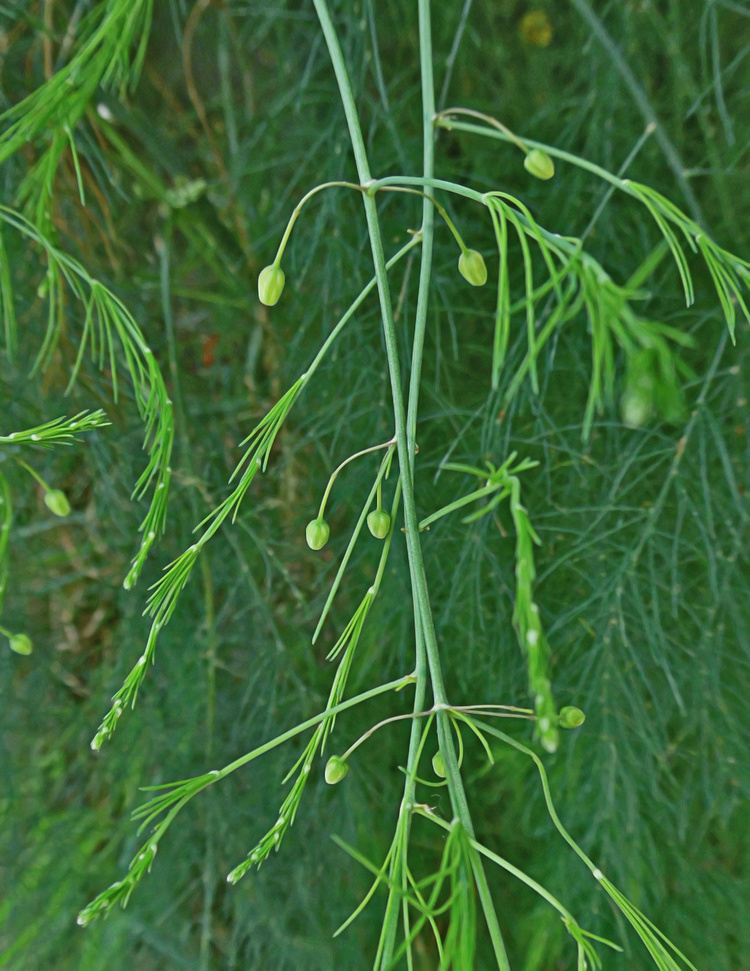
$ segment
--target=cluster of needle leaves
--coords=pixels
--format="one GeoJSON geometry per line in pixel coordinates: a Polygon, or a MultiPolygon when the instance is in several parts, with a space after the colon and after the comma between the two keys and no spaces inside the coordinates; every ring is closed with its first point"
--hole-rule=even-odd
{"type": "MultiPolygon", "coordinates": [[[[332,471],[349,456],[392,439],[394,418],[361,193],[323,190],[302,209],[284,256],[286,290],[274,309],[258,304],[254,282],[273,257],[293,207],[316,184],[356,178],[343,112],[313,5],[41,1],[0,7],[3,205],[0,209],[0,396],[0,624],[30,636],[33,653],[0,655],[2,742],[0,963],[11,968],[188,967],[490,967],[495,961],[474,879],[485,864],[512,968],[587,967],[740,967],[750,944],[741,914],[750,890],[747,866],[749,591],[747,237],[747,46],[740,41],[750,10],[735,1],[617,5],[605,15],[587,0],[561,4],[469,1],[433,10],[438,178],[462,191],[411,183],[434,197],[490,272],[486,287],[472,287],[456,272],[457,243],[438,217],[417,439],[418,515],[434,620],[451,701],[450,717],[476,833],[454,818],[430,700],[411,717],[415,633],[401,514],[402,484],[393,450],[348,462],[332,486],[326,512],[331,540],[316,554],[303,541],[332,471]],[[555,160],[554,179],[533,180],[510,130],[555,160]],[[71,514],[57,519],[24,464],[70,500],[71,514]],[[380,497],[393,525],[384,541],[369,536],[364,523],[380,497]],[[558,717],[573,704],[587,713],[577,733],[559,732],[558,717]],[[406,814],[398,808],[409,774],[421,796],[406,814]],[[388,895],[396,902],[400,936],[388,945],[388,895]],[[406,758],[413,723],[422,728],[418,762],[406,758]],[[497,700],[515,708],[499,732],[497,700]]],[[[422,196],[386,190],[421,171],[419,39],[416,2],[330,4],[367,140],[387,249],[399,355],[407,378],[420,265],[422,196]]]]}

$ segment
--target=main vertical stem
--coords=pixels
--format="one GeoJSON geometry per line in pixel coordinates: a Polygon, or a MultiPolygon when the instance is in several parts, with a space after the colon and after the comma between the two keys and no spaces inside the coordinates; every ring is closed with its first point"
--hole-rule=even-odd
{"type": "MultiPolygon", "coordinates": [[[[420,650],[426,657],[435,704],[447,706],[448,702],[443,679],[422,554],[414,490],[414,449],[422,356],[430,276],[432,232],[429,233],[429,259],[423,254],[412,364],[408,421],[402,387],[395,327],[389,285],[375,200],[372,194],[364,193],[363,198],[377,282],[393,403],[398,455],[403,489],[404,515],[407,553],[415,611],[415,628],[420,650]]],[[[330,55],[342,99],[360,184],[365,187],[372,179],[349,77],[336,33],[325,0],[313,0],[330,55]]],[[[419,0],[420,45],[423,91],[424,164],[432,178],[434,98],[429,0],[419,0]]],[[[472,838],[474,830],[458,765],[448,716],[442,711],[438,717],[438,731],[454,815],[472,838]]],[[[501,971],[511,971],[482,864],[477,855],[474,872],[498,965],[501,971]]]]}
{"type": "MultiPolygon", "coordinates": [[[[369,193],[364,193],[363,199],[377,282],[392,395],[398,454],[403,484],[405,528],[410,575],[415,599],[420,605],[434,698],[437,704],[448,704],[436,644],[436,639],[426,583],[415,503],[413,479],[413,449],[410,456],[406,423],[406,415],[390,291],[375,200],[369,193]]],[[[360,183],[366,187],[371,180],[369,165],[347,70],[325,0],[313,0],[330,54],[342,99],[360,183]]]]}
{"type": "MultiPolygon", "coordinates": [[[[411,820],[411,806],[414,800],[415,780],[424,725],[421,719],[415,718],[412,723],[404,788],[399,817],[399,831],[404,828],[391,861],[389,890],[380,941],[382,967],[389,967],[392,963],[398,927],[399,903],[404,900],[407,889],[406,858],[411,820]]],[[[422,364],[432,267],[435,207],[431,200],[425,197],[423,201],[421,263],[413,342],[406,427],[411,476],[413,483],[416,452],[416,435],[422,364]]],[[[434,176],[434,89],[432,63],[431,27],[429,4],[419,1],[419,36],[422,97],[423,172],[426,179],[434,176]]],[[[414,603],[414,627],[417,683],[414,700],[414,712],[422,711],[427,684],[427,666],[421,612],[415,598],[414,603]]]]}

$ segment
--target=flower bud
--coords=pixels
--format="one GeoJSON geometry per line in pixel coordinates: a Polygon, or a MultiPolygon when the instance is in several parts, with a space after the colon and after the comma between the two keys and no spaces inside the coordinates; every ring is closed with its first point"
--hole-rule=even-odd
{"type": "Polygon", "coordinates": [[[281,296],[285,285],[285,275],[281,267],[276,264],[267,266],[260,272],[258,280],[258,293],[260,302],[267,306],[273,306],[277,303],[281,296]]]}
{"type": "Polygon", "coordinates": [[[481,254],[475,250],[467,249],[462,252],[458,262],[458,268],[461,275],[473,286],[482,286],[486,283],[488,274],[485,263],[481,254]]]}
{"type": "Polygon", "coordinates": [[[388,512],[381,509],[377,509],[369,513],[367,520],[368,527],[372,535],[377,539],[384,540],[387,536],[390,530],[391,518],[388,512]]]}
{"type": "Polygon", "coordinates": [[[59,517],[65,517],[69,515],[71,510],[69,502],[63,490],[53,489],[45,492],[44,501],[47,506],[53,514],[59,517]]]}
{"type": "Polygon", "coordinates": [[[9,645],[11,650],[20,655],[28,656],[33,652],[33,645],[31,639],[25,634],[21,633],[11,635],[9,639],[9,645]]]}
{"type": "Polygon", "coordinates": [[[306,540],[309,547],[314,550],[319,550],[325,546],[329,538],[330,532],[330,528],[326,521],[322,519],[316,519],[307,524],[306,530],[306,540]]]}
{"type": "Polygon", "coordinates": [[[524,160],[524,168],[531,174],[537,178],[544,180],[551,179],[554,175],[555,170],[552,158],[544,151],[540,149],[534,148],[529,151],[524,160]]]}
{"type": "Polygon", "coordinates": [[[561,709],[559,713],[559,726],[564,729],[571,729],[579,727],[585,720],[585,714],[580,708],[573,706],[566,706],[561,709]]]}
{"type": "Polygon", "coordinates": [[[437,751],[432,758],[432,767],[435,774],[441,778],[445,778],[446,774],[444,764],[443,757],[440,751],[437,751]]]}
{"type": "Polygon", "coordinates": [[[531,45],[544,48],[549,45],[553,36],[553,29],[550,21],[546,13],[540,10],[533,10],[526,13],[522,18],[519,25],[519,31],[524,40],[531,45]]]}
{"type": "Polygon", "coordinates": [[[621,416],[624,424],[631,428],[639,428],[646,424],[653,415],[654,411],[652,395],[645,391],[630,388],[625,390],[621,398],[620,405],[621,416]]]}
{"type": "Polygon", "coordinates": [[[348,764],[344,759],[339,756],[334,755],[329,758],[325,768],[325,780],[329,785],[334,785],[341,781],[347,774],[349,770],[348,764]]]}

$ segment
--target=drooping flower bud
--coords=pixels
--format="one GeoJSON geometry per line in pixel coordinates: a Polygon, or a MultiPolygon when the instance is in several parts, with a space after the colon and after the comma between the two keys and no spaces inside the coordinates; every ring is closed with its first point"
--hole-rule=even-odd
{"type": "Polygon", "coordinates": [[[442,753],[439,751],[432,756],[432,767],[435,774],[441,778],[445,778],[446,776],[445,768],[442,753]]]}
{"type": "Polygon", "coordinates": [[[562,707],[559,713],[559,726],[564,729],[571,729],[579,727],[585,720],[585,714],[580,708],[573,706],[562,707]]]}
{"type": "Polygon", "coordinates": [[[263,269],[260,273],[258,279],[258,293],[261,303],[267,306],[273,306],[277,303],[281,296],[285,285],[285,275],[281,267],[276,264],[271,264],[263,269]]]}
{"type": "Polygon", "coordinates": [[[462,276],[473,286],[482,286],[486,283],[488,275],[485,263],[481,254],[475,250],[467,249],[462,252],[458,262],[458,269],[462,276]]]}
{"type": "Polygon", "coordinates": [[[319,550],[325,546],[330,536],[330,528],[326,521],[322,519],[315,519],[308,523],[306,530],[306,540],[309,547],[314,550],[319,550]]]}
{"type": "Polygon", "coordinates": [[[71,510],[69,502],[63,490],[53,489],[45,492],[44,501],[47,506],[53,514],[59,517],[65,517],[69,515],[71,510]]]}
{"type": "Polygon", "coordinates": [[[552,158],[544,151],[535,147],[529,151],[524,160],[524,168],[531,174],[537,178],[544,180],[549,180],[554,176],[555,170],[552,158]]]}
{"type": "Polygon", "coordinates": [[[388,512],[381,509],[376,509],[369,513],[367,520],[368,527],[372,535],[377,539],[384,540],[387,536],[390,530],[391,518],[388,512]]]}
{"type": "Polygon", "coordinates": [[[341,781],[347,774],[349,770],[349,766],[347,762],[339,756],[335,755],[329,758],[325,768],[325,780],[329,785],[334,785],[341,781]]]}
{"type": "Polygon", "coordinates": [[[11,650],[20,655],[28,656],[33,652],[33,645],[31,639],[25,634],[21,633],[11,635],[9,639],[9,645],[11,650]]]}

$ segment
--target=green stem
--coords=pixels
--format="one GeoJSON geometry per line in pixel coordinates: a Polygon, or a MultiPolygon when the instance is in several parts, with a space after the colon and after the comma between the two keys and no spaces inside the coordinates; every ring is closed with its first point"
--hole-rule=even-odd
{"type": "MultiPolygon", "coordinates": [[[[377,286],[377,280],[374,276],[361,291],[338,322],[318,351],[309,367],[301,377],[306,385],[324,358],[333,343],[340,332],[369,294],[377,286]]],[[[421,233],[417,232],[386,264],[387,269],[392,268],[400,259],[421,242],[421,233]]]]}
{"type": "Polygon", "coordinates": [[[365,191],[363,187],[351,182],[341,181],[333,181],[321,184],[315,187],[303,196],[294,209],[290,217],[283,235],[278,247],[276,255],[272,265],[279,266],[293,227],[305,203],[316,194],[324,189],[332,187],[344,187],[354,189],[361,192],[365,191]]]}
{"type": "Polygon", "coordinates": [[[450,108],[442,111],[433,118],[434,126],[443,127],[450,130],[455,126],[449,123],[444,121],[447,117],[459,114],[477,118],[485,122],[498,130],[505,136],[504,140],[511,142],[521,149],[527,155],[529,151],[528,144],[515,134],[498,120],[490,116],[472,109],[460,108],[450,108]]]}
{"type": "MultiPolygon", "coordinates": [[[[590,172],[624,191],[628,192],[627,182],[605,169],[588,160],[565,151],[554,146],[532,140],[527,140],[526,145],[531,148],[537,148],[556,158],[560,159],[590,172]]],[[[504,131],[489,130],[485,127],[468,123],[446,121],[443,116],[450,112],[444,112],[436,120],[436,125],[447,129],[485,136],[506,142],[511,140],[504,131]]],[[[480,114],[459,109],[450,109],[451,112],[459,110],[463,113],[472,114],[485,120],[496,129],[499,123],[494,119],[480,114]]],[[[652,129],[647,128],[646,133],[650,134],[652,129]]],[[[631,190],[629,194],[637,197],[631,190]]]]}
{"type": "MultiPolygon", "coordinates": [[[[422,191],[405,186],[388,185],[369,189],[370,194],[374,194],[378,191],[382,191],[403,192],[418,195],[429,201],[438,212],[448,227],[459,246],[462,252],[466,252],[467,248],[455,225],[444,207],[431,195],[422,191]]],[[[424,258],[421,266],[425,266],[424,258]]],[[[424,227],[424,214],[423,216],[423,229],[424,227]]],[[[423,208],[423,214],[427,210],[423,208]]]]}
{"type": "MultiPolygon", "coordinates": [[[[406,430],[411,472],[413,478],[416,450],[416,435],[423,351],[429,300],[433,254],[435,209],[426,195],[423,201],[422,228],[422,254],[413,340],[406,430]]],[[[435,138],[432,120],[434,112],[434,87],[432,67],[432,49],[429,4],[418,0],[422,107],[423,149],[423,176],[430,179],[434,173],[434,144],[435,138]]],[[[381,937],[385,966],[393,954],[398,923],[399,901],[395,890],[397,886],[404,892],[407,878],[404,853],[393,855],[390,887],[381,937]]],[[[417,767],[425,738],[422,724],[415,717],[410,734],[406,776],[399,820],[404,819],[405,835],[407,841],[411,820],[410,808],[414,801],[417,767]]],[[[415,649],[416,655],[415,671],[417,678],[413,712],[418,712],[424,705],[427,682],[427,660],[420,612],[415,601],[414,612],[415,649]]]]}
{"type": "MultiPolygon", "coordinates": [[[[414,447],[410,445],[400,371],[396,333],[376,204],[369,191],[363,198],[378,287],[395,418],[397,446],[402,482],[407,553],[415,608],[421,630],[435,703],[444,709],[447,701],[422,555],[414,490],[413,469],[414,447]]],[[[338,40],[325,0],[313,0],[328,48],[341,96],[360,182],[366,188],[374,188],[350,81],[338,40]]],[[[475,835],[458,766],[448,717],[443,709],[438,718],[438,729],[454,811],[471,838],[475,835]]],[[[498,965],[504,971],[510,969],[482,865],[478,861],[474,871],[498,965]]],[[[431,142],[434,105],[431,80],[432,50],[429,29],[429,0],[419,0],[420,44],[423,77],[430,75],[428,94],[431,103],[422,107],[426,122],[429,115],[431,142]]],[[[418,393],[410,394],[412,436],[416,425],[418,393]]],[[[420,283],[425,284],[422,300],[426,315],[426,284],[430,281],[423,275],[420,283]]],[[[421,344],[415,350],[416,364],[421,364],[421,344]]],[[[418,376],[412,373],[412,387],[418,384],[418,376]]]]}
{"type": "MultiPolygon", "coordinates": [[[[491,200],[496,193],[491,192],[483,193],[460,184],[451,181],[419,176],[388,176],[371,183],[371,189],[378,190],[384,186],[413,185],[424,185],[443,190],[463,197],[487,207],[491,206],[491,200]]],[[[574,238],[569,238],[547,231],[537,224],[535,228],[553,250],[559,250],[574,258],[580,253],[580,241],[574,238]]],[[[516,212],[515,217],[527,233],[529,233],[530,222],[522,212],[516,212]]],[[[619,180],[625,187],[624,191],[637,198],[636,194],[629,189],[626,182],[619,180]]],[[[617,178],[608,174],[612,180],[617,178]]]]}
{"type": "MultiPolygon", "coordinates": [[[[510,873],[533,890],[560,912],[563,917],[575,924],[577,923],[571,913],[548,891],[525,873],[474,839],[470,839],[471,846],[477,851],[510,873]]],[[[415,812],[432,821],[449,833],[452,825],[438,816],[426,806],[415,806],[415,812]]]]}
{"type": "MultiPolygon", "coordinates": [[[[552,157],[560,159],[588,172],[607,182],[613,187],[625,193],[643,205],[644,198],[632,188],[630,180],[621,177],[588,160],[572,154],[561,149],[540,142],[528,140],[528,146],[542,150],[552,157]]],[[[438,116],[436,122],[437,126],[485,136],[508,142],[507,136],[501,131],[467,123],[446,121],[442,116],[438,116]]],[[[621,173],[625,171],[634,157],[655,129],[649,124],[620,169],[621,173]]],[[[600,204],[590,223],[581,235],[581,239],[586,238],[601,211],[600,204]]],[[[495,120],[485,116],[479,116],[487,118],[488,124],[496,124],[495,120]]],[[[694,222],[694,232],[700,233],[700,226],[694,222]]],[[[551,239],[545,232],[541,230],[542,234],[551,239]]],[[[603,202],[610,196],[606,196],[603,202]]]]}
{"type": "MultiPolygon", "coordinates": [[[[413,482],[412,457],[409,450],[396,335],[387,272],[383,252],[382,239],[374,200],[370,194],[363,196],[379,293],[395,418],[397,447],[402,476],[407,551],[414,595],[420,609],[429,661],[431,680],[436,703],[445,705],[447,700],[437,648],[437,641],[432,618],[420,543],[413,482]]],[[[313,0],[330,53],[343,102],[359,176],[363,185],[372,183],[366,152],[347,71],[325,0],[313,0]]]]}
{"type": "MultiPolygon", "coordinates": [[[[347,464],[364,455],[386,448],[391,448],[396,442],[392,439],[387,442],[358,451],[344,460],[334,471],[330,477],[319,508],[318,519],[322,519],[329,496],[334,483],[338,475],[347,464]]],[[[380,480],[378,483],[378,509],[380,506],[380,480]]]]}
{"type": "MultiPolygon", "coordinates": [[[[451,712],[462,714],[472,714],[499,717],[527,717],[534,714],[530,709],[523,709],[512,706],[491,704],[487,705],[455,706],[450,708],[451,712]]],[[[434,707],[421,711],[391,716],[380,721],[372,726],[350,745],[340,757],[346,762],[355,750],[381,728],[392,723],[409,719],[423,718],[435,714],[440,710],[434,707]]],[[[463,757],[461,736],[457,731],[457,736],[461,750],[460,761],[463,757]]],[[[467,720],[468,724],[473,727],[471,721],[467,720]]]]}
{"type": "MultiPolygon", "coordinates": [[[[395,443],[389,447],[387,455],[383,459],[374,484],[369,493],[348,543],[312,637],[312,644],[316,642],[335,596],[360,533],[363,527],[375,493],[384,476],[388,475],[395,443]]],[[[372,585],[373,592],[377,593],[393,535],[393,528],[400,498],[400,479],[396,487],[391,514],[391,530],[385,541],[375,581],[372,585]]]]}
{"type": "Polygon", "coordinates": [[[42,487],[47,492],[52,491],[51,487],[44,480],[33,468],[20,458],[14,456],[16,463],[23,467],[42,487]]]}
{"type": "Polygon", "coordinates": [[[392,690],[399,690],[415,680],[413,675],[408,675],[378,686],[344,701],[297,725],[223,767],[221,770],[216,770],[216,777],[213,782],[219,781],[255,759],[288,741],[310,728],[315,727],[325,720],[359,704],[379,695],[392,690]]]}
{"type": "Polygon", "coordinates": [[[426,717],[434,713],[434,709],[428,709],[423,711],[392,716],[382,720],[372,726],[350,745],[344,753],[340,756],[342,760],[347,761],[353,752],[376,732],[381,728],[389,724],[405,720],[426,717]]]}
{"type": "Polygon", "coordinates": [[[391,528],[384,542],[375,577],[371,586],[371,590],[373,597],[377,595],[381,585],[393,537],[397,513],[401,498],[401,478],[399,477],[396,487],[390,514],[391,520],[391,528]]]}

